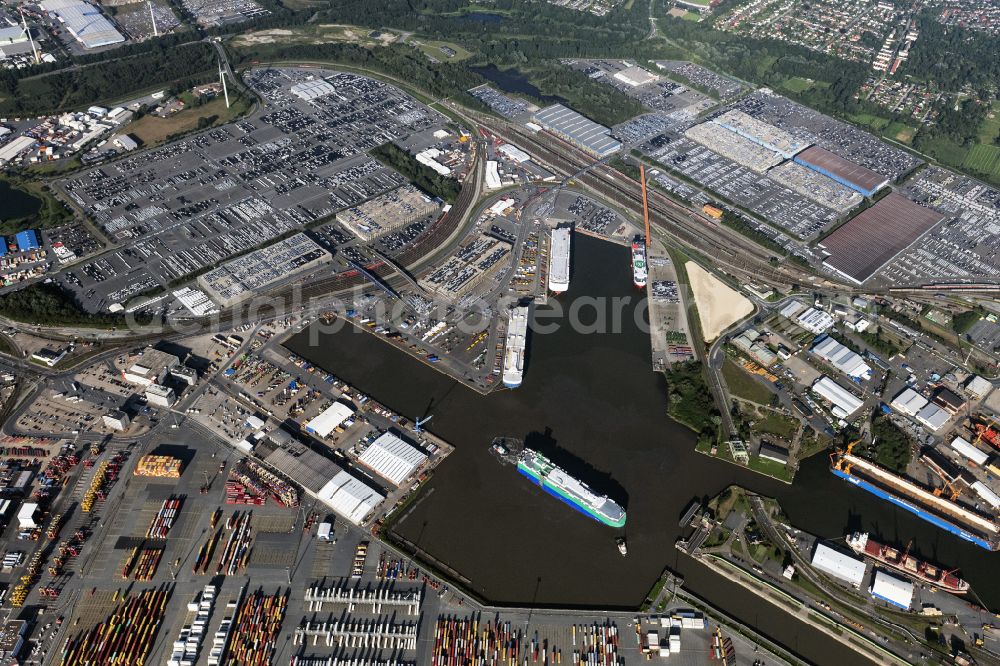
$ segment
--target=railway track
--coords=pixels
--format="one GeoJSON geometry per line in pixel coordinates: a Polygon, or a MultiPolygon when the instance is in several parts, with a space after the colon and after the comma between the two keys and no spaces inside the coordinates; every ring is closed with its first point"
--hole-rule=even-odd
{"type": "MultiPolygon", "coordinates": [[[[663,194],[653,190],[649,198],[650,221],[660,231],[678,244],[703,253],[710,253],[717,262],[745,275],[783,283],[801,283],[815,277],[810,273],[792,268],[771,265],[771,253],[741,237],[735,238],[729,231],[702,220],[688,209],[672,201],[663,194]]],[[[594,165],[592,158],[554,137],[527,134],[514,127],[486,118],[475,118],[499,138],[521,146],[562,177],[572,178],[586,188],[621,207],[637,218],[641,217],[641,187],[638,182],[607,165],[594,165]]],[[[850,286],[837,284],[838,288],[853,290],[850,286]]]]}
{"type": "MultiPolygon", "coordinates": [[[[458,197],[450,210],[435,222],[427,232],[423,234],[409,247],[394,259],[396,263],[406,269],[410,269],[425,260],[441,248],[439,247],[457,230],[469,208],[475,204],[475,186],[463,184],[458,197]]],[[[348,271],[343,273],[313,281],[298,290],[299,297],[305,299],[327,296],[364,285],[368,280],[357,271],[348,271]]],[[[366,270],[394,287],[406,282],[393,267],[383,261],[379,260],[365,266],[366,270]]],[[[276,298],[288,300],[294,296],[295,292],[294,288],[287,288],[274,294],[276,298]]],[[[470,177],[474,177],[478,171],[479,157],[470,171],[470,177]]]]}

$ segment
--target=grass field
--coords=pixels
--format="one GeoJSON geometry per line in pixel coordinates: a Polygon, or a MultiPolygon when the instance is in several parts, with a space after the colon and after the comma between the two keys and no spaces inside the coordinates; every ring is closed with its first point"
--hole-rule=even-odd
{"type": "Polygon", "coordinates": [[[399,41],[399,34],[389,31],[376,31],[359,26],[335,24],[311,24],[286,28],[274,28],[245,33],[234,38],[232,44],[237,47],[251,47],[257,44],[315,44],[341,42],[354,43],[365,46],[386,45],[399,41]]]}
{"type": "Polygon", "coordinates": [[[798,429],[799,425],[799,420],[773,412],[769,412],[767,416],[758,420],[755,424],[755,429],[760,432],[770,433],[789,440],[794,436],[798,429]]]}
{"type": "Polygon", "coordinates": [[[415,45],[426,55],[438,61],[455,62],[467,59],[473,54],[456,43],[437,41],[419,41],[413,40],[409,42],[415,45]],[[450,57],[442,51],[442,47],[446,47],[454,50],[456,54],[450,57]]]}
{"type": "Polygon", "coordinates": [[[190,107],[168,118],[162,118],[148,114],[124,128],[126,132],[136,137],[147,147],[162,143],[171,135],[188,132],[197,129],[200,118],[209,118],[216,117],[212,124],[219,124],[227,122],[240,113],[241,109],[245,110],[245,103],[241,101],[234,102],[227,111],[224,99],[218,98],[198,107],[190,107]]]}
{"type": "Polygon", "coordinates": [[[691,11],[689,10],[683,15],[682,20],[692,21],[693,22],[697,22],[701,20],[701,16],[699,12],[695,11],[691,11]]]}
{"type": "Polygon", "coordinates": [[[945,164],[957,166],[962,164],[966,158],[968,150],[945,138],[938,138],[931,141],[924,151],[945,164]]]}
{"type": "Polygon", "coordinates": [[[52,162],[45,162],[29,165],[26,169],[29,173],[41,176],[53,176],[65,171],[72,170],[83,166],[78,156],[67,160],[60,160],[52,162]]]}
{"type": "Polygon", "coordinates": [[[907,144],[911,143],[915,133],[914,129],[900,122],[892,122],[883,131],[884,135],[888,137],[907,144]]]}
{"type": "Polygon", "coordinates": [[[979,128],[979,142],[983,144],[992,144],[1000,134],[1000,103],[994,102],[992,109],[988,114],[979,128]]]}
{"type": "Polygon", "coordinates": [[[722,368],[723,376],[730,391],[734,396],[760,404],[766,405],[770,402],[771,392],[764,386],[756,380],[735,362],[727,358],[722,368]]]}
{"type": "Polygon", "coordinates": [[[1000,147],[993,145],[986,145],[980,144],[971,148],[962,164],[963,167],[978,173],[989,174],[995,179],[1000,179],[1000,147]]]}
{"type": "Polygon", "coordinates": [[[890,123],[888,119],[883,117],[865,113],[850,115],[848,119],[857,124],[862,125],[872,130],[881,131],[888,127],[890,123]]]}
{"type": "Polygon", "coordinates": [[[800,77],[791,77],[782,83],[783,87],[793,92],[803,92],[814,87],[814,82],[808,79],[800,77]]]}
{"type": "Polygon", "coordinates": [[[748,467],[753,470],[788,483],[792,483],[793,475],[784,464],[757,456],[751,456],[748,467]]]}

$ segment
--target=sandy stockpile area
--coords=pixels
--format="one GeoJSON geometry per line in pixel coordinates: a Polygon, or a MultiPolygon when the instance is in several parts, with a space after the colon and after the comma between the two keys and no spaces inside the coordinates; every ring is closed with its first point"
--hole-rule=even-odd
{"type": "Polygon", "coordinates": [[[690,261],[684,265],[690,280],[697,307],[700,322],[705,341],[710,342],[714,340],[729,326],[753,312],[753,303],[697,264],[690,261]]]}

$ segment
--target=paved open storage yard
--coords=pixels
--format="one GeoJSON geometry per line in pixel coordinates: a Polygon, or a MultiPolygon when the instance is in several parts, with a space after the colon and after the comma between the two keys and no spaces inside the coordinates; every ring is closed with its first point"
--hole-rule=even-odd
{"type": "Polygon", "coordinates": [[[86,308],[97,311],[204,269],[378,195],[405,184],[403,177],[364,154],[383,143],[442,128],[445,118],[396,89],[362,76],[311,69],[259,69],[250,72],[246,80],[266,100],[261,109],[246,119],[171,144],[86,171],[59,182],[60,189],[122,246],[61,276],[62,282],[78,294],[86,308]]]}

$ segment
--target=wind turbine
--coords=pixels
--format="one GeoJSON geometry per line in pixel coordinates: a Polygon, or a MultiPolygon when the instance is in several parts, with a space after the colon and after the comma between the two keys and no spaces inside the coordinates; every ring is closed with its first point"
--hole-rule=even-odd
{"type": "Polygon", "coordinates": [[[221,67],[221,58],[218,65],[219,69],[219,75],[220,81],[222,85],[226,103],[227,110],[230,106],[225,78],[225,73],[221,67]]]}
{"type": "Polygon", "coordinates": [[[156,22],[154,10],[153,9],[153,5],[151,0],[147,0],[147,4],[149,9],[152,25],[154,32],[154,37],[158,37],[158,30],[156,22]]]}
{"type": "Polygon", "coordinates": [[[31,32],[26,23],[26,19],[20,7],[19,6],[18,10],[22,19],[23,29],[28,38],[32,48],[33,55],[35,60],[35,64],[39,64],[40,60],[31,32]]]}

